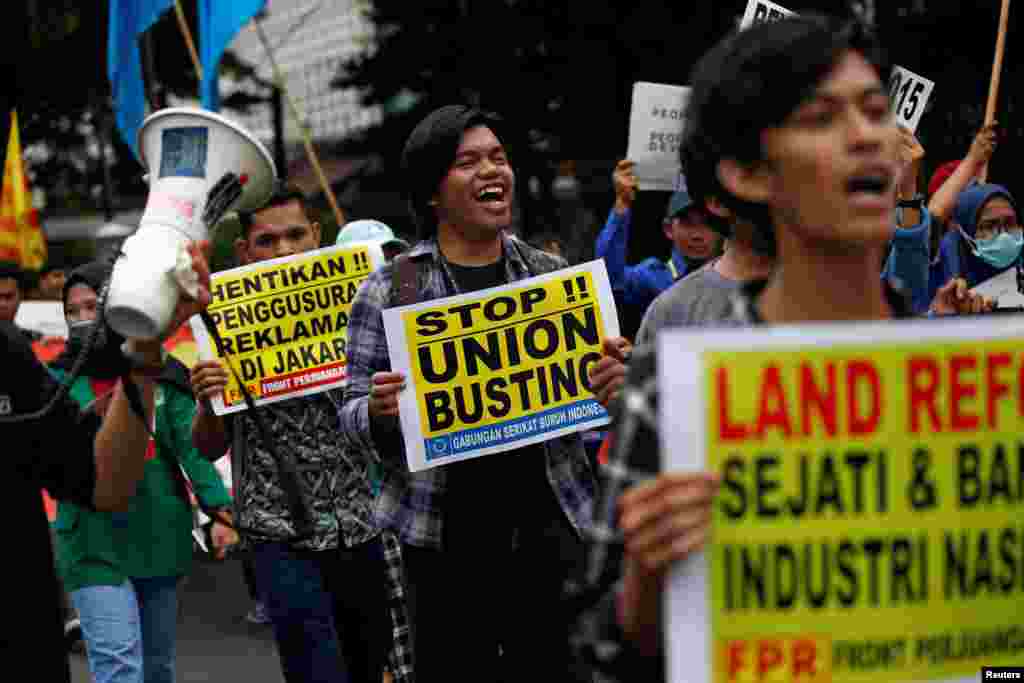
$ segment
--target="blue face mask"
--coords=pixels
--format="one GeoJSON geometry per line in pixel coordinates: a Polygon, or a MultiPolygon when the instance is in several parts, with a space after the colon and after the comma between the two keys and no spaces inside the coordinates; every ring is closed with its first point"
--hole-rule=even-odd
{"type": "Polygon", "coordinates": [[[974,254],[992,267],[1001,269],[1009,266],[1018,258],[1024,245],[1024,234],[1002,232],[994,237],[982,240],[973,239],[963,233],[974,254]]]}

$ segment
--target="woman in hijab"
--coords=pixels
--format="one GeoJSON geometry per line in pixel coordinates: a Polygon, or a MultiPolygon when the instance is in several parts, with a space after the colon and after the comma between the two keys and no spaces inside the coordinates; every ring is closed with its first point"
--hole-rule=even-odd
{"type": "Polygon", "coordinates": [[[968,188],[959,195],[953,214],[953,225],[941,241],[938,259],[932,264],[929,285],[931,297],[941,287],[954,278],[963,278],[970,289],[1013,267],[1019,259],[1024,241],[1014,199],[1005,187],[995,184],[976,184],[968,188]]]}
{"type": "MultiPolygon", "coordinates": [[[[155,413],[149,426],[153,433],[143,477],[127,509],[122,512],[99,512],[71,503],[60,502],[55,525],[58,570],[79,614],[92,679],[97,683],[174,683],[174,668],[178,581],[189,571],[192,558],[192,507],[189,494],[191,490],[207,510],[228,510],[230,497],[213,465],[198,454],[191,442],[191,423],[195,407],[186,367],[169,355],[155,389],[155,413]]],[[[129,365],[121,350],[122,338],[104,325],[98,330],[98,297],[110,267],[95,261],[76,270],[67,279],[62,292],[65,315],[69,328],[69,342],[65,351],[50,367],[63,382],[83,352],[88,351],[81,373],[71,386],[70,396],[82,406],[102,412],[107,398],[129,365]]],[[[233,532],[223,527],[213,537],[231,539],[233,532]]]]}

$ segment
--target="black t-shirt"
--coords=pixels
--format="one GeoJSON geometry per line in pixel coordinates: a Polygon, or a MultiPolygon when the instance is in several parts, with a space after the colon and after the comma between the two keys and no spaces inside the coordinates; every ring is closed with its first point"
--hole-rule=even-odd
{"type": "MultiPolygon", "coordinates": [[[[47,521],[40,490],[45,488],[52,497],[91,507],[95,483],[93,442],[101,420],[95,415],[83,415],[74,402],[65,396],[48,415],[25,422],[0,422],[0,432],[4,445],[0,468],[0,478],[4,483],[4,495],[0,497],[0,518],[6,521],[3,534],[4,545],[12,556],[5,566],[4,580],[15,602],[7,604],[6,618],[0,620],[0,658],[12,665],[21,662],[31,670],[33,681],[70,681],[70,675],[64,646],[60,599],[47,521]]],[[[27,340],[13,324],[0,322],[0,419],[37,412],[52,395],[57,385],[51,375],[35,357],[27,340]]]]}
{"type": "MultiPolygon", "coordinates": [[[[448,477],[444,515],[445,546],[471,544],[479,548],[483,542],[495,543],[495,550],[510,548],[513,536],[520,530],[528,510],[555,498],[547,479],[543,446],[536,444],[506,452],[497,453],[447,465],[448,477]]],[[[507,284],[504,259],[492,264],[475,267],[447,263],[460,292],[466,293],[507,284]]]]}

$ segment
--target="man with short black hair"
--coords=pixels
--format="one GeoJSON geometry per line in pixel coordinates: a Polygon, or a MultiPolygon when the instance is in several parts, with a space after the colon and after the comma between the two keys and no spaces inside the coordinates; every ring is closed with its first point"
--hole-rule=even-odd
{"type": "Polygon", "coordinates": [[[14,322],[21,301],[24,272],[15,262],[0,261],[0,322],[14,322]]]}
{"type": "Polygon", "coordinates": [[[48,263],[38,272],[38,291],[40,299],[44,300],[57,301],[62,300],[62,294],[66,278],[66,274],[63,268],[48,263]]]}
{"type": "MultiPolygon", "coordinates": [[[[205,456],[214,461],[231,448],[236,525],[251,556],[258,594],[265,602],[278,645],[283,672],[288,683],[381,681],[391,637],[387,606],[386,567],[379,529],[372,521],[373,495],[367,473],[369,460],[363,454],[346,449],[339,431],[340,390],[333,390],[283,401],[225,417],[215,415],[210,400],[225,390],[229,375],[219,360],[199,362],[192,371],[192,387],[199,400],[193,426],[193,442],[205,456]],[[298,471],[297,486],[291,486],[282,468],[292,466],[298,471]],[[263,434],[269,435],[274,443],[264,443],[263,434]]],[[[260,210],[239,214],[243,230],[234,247],[240,264],[250,264],[318,249],[321,245],[320,225],[311,220],[303,194],[291,186],[282,186],[260,210]]]]}
{"type": "MultiPolygon", "coordinates": [[[[7,261],[0,261],[0,322],[8,322],[14,324],[19,309],[24,296],[27,273],[16,263],[7,261]]],[[[31,342],[37,341],[44,336],[40,333],[14,325],[17,330],[22,334],[25,339],[31,342]]]]}
{"type": "MultiPolygon", "coordinates": [[[[776,264],[768,278],[746,284],[737,295],[728,321],[735,326],[888,319],[911,315],[910,302],[877,273],[894,228],[892,220],[900,171],[896,134],[885,85],[888,73],[879,44],[863,25],[803,14],[729,35],[699,61],[689,82],[693,85],[680,156],[697,201],[713,196],[777,245],[776,264]]],[[[575,641],[580,653],[611,680],[664,681],[663,599],[667,573],[713,542],[709,522],[720,479],[718,472],[668,472],[662,471],[658,414],[657,350],[649,347],[634,354],[617,415],[607,477],[596,512],[589,576],[590,608],[583,611],[575,641]]]]}
{"type": "Polygon", "coordinates": [[[694,201],[685,184],[670,196],[662,226],[663,234],[672,245],[670,258],[665,261],[649,258],[635,265],[627,265],[626,260],[632,217],[632,210],[639,184],[633,171],[634,161],[622,160],[616,165],[613,175],[615,202],[610,212],[605,226],[597,238],[596,257],[604,259],[612,288],[619,302],[638,318],[643,316],[655,298],[685,276],[697,270],[721,252],[722,237],[712,226],[718,219],[704,205],[694,201]]]}
{"type": "Polygon", "coordinates": [[[420,302],[511,283],[562,268],[565,262],[506,235],[512,219],[515,177],[506,146],[507,132],[499,118],[467,106],[453,105],[436,110],[419,123],[408,138],[402,157],[407,192],[423,240],[393,263],[369,275],[353,302],[349,331],[349,378],[342,410],[343,430],[353,450],[375,454],[382,462],[383,481],[375,512],[377,522],[400,536],[409,595],[417,679],[430,682],[469,677],[485,680],[567,680],[570,676],[565,615],[558,613],[562,580],[582,558],[579,535],[588,525],[595,480],[578,433],[508,452],[479,457],[410,474],[398,417],[398,396],[405,386],[405,376],[391,371],[382,316],[383,310],[396,304],[394,269],[410,261],[420,302]]]}

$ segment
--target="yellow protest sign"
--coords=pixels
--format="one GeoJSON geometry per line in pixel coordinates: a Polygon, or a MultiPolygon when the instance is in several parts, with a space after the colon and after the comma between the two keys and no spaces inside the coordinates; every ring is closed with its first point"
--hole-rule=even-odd
{"type": "Polygon", "coordinates": [[[1021,321],[1000,318],[738,331],[730,334],[668,334],[660,345],[661,419],[667,464],[678,469],[707,468],[722,474],[722,487],[714,505],[712,541],[699,559],[671,580],[669,658],[675,681],[845,683],[977,680],[981,667],[1019,664],[1024,657],[1024,450],[1024,357],[1021,321]]]}
{"type": "MultiPolygon", "coordinates": [[[[225,356],[238,372],[257,405],[320,392],[342,385],[346,376],[346,335],[350,308],[359,285],[380,263],[379,251],[362,246],[344,247],[335,246],[257,263],[213,274],[211,280],[212,302],[208,309],[224,345],[225,356]]],[[[246,409],[241,390],[232,376],[223,396],[212,401],[215,412],[220,415],[246,409]]],[[[190,321],[203,360],[219,357],[216,345],[199,318],[190,321]]]]}
{"type": "Polygon", "coordinates": [[[400,415],[410,471],[416,471],[463,459],[505,451],[608,423],[608,414],[594,399],[587,370],[600,358],[602,339],[618,335],[617,315],[603,260],[489,289],[383,311],[392,369],[406,374],[410,387],[400,395],[400,415]]]}

